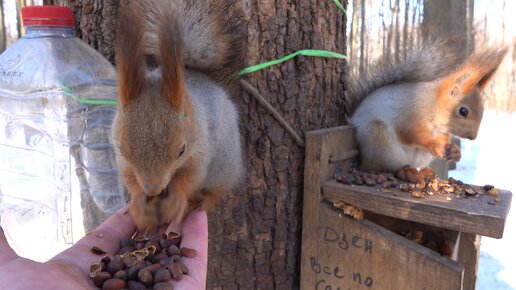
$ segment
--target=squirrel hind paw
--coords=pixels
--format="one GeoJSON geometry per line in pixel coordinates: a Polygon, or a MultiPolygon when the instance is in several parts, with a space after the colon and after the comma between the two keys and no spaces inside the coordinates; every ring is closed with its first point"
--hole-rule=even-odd
{"type": "Polygon", "coordinates": [[[435,178],[436,174],[435,173],[431,168],[427,167],[420,170],[413,168],[408,165],[405,165],[405,166],[398,170],[395,175],[399,179],[413,183],[417,183],[435,178]]]}

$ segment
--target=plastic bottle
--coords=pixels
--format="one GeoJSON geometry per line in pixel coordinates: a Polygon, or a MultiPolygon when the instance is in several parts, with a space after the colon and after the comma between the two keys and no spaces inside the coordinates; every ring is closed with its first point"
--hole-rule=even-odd
{"type": "Polygon", "coordinates": [[[0,55],[0,221],[10,245],[21,255],[37,260],[46,260],[73,243],[84,234],[83,222],[90,229],[125,204],[125,197],[117,177],[114,152],[110,142],[111,127],[116,111],[117,90],[115,69],[102,55],[74,35],[74,22],[72,10],[66,7],[46,6],[31,6],[23,8],[22,13],[26,34],[0,55]]]}

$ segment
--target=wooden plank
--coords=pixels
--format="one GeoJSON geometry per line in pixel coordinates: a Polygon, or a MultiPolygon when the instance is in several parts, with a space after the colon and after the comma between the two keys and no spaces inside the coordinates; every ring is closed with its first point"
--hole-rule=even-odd
{"type": "Polygon", "coordinates": [[[495,202],[494,197],[487,195],[483,195],[476,197],[456,199],[453,194],[426,196],[422,198],[413,198],[409,193],[396,190],[391,190],[397,194],[382,192],[379,188],[363,186],[341,184],[334,180],[325,183],[323,187],[323,196],[331,200],[339,200],[356,206],[365,210],[388,216],[463,232],[478,234],[498,238],[503,236],[504,227],[513,194],[505,190],[500,193],[499,202],[495,202]]]}
{"type": "Polygon", "coordinates": [[[458,255],[458,262],[464,266],[465,270],[464,274],[463,287],[464,290],[475,290],[476,286],[477,275],[479,259],[480,251],[480,241],[481,237],[478,235],[467,233],[461,233],[459,244],[458,255]]]}
{"type": "Polygon", "coordinates": [[[308,257],[310,264],[309,270],[317,279],[310,279],[310,284],[301,283],[301,289],[369,289],[388,290],[411,289],[438,289],[457,290],[462,289],[462,284],[464,268],[458,263],[367,220],[357,221],[341,214],[341,212],[322,204],[319,212],[321,224],[317,227],[310,229],[312,238],[317,245],[317,254],[308,257]]]}
{"type": "MultiPolygon", "coordinates": [[[[318,257],[318,242],[314,237],[313,230],[319,228],[320,216],[320,209],[322,201],[321,187],[322,183],[333,178],[333,169],[340,164],[336,162],[330,163],[330,159],[339,158],[343,154],[356,148],[356,140],[354,129],[349,126],[342,126],[333,128],[307,132],[306,137],[305,160],[304,187],[303,214],[302,242],[301,257],[301,289],[311,289],[316,282],[317,275],[311,271],[311,257],[318,257]]],[[[340,165],[349,163],[349,159],[348,161],[341,162],[340,165]]]]}

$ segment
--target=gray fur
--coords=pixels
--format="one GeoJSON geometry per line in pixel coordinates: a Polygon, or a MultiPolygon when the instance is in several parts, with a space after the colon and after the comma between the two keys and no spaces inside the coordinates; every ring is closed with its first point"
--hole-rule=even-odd
{"type": "Polygon", "coordinates": [[[194,118],[196,122],[199,135],[199,138],[195,150],[203,151],[203,163],[207,166],[202,166],[204,172],[200,188],[225,188],[229,189],[238,183],[244,172],[242,157],[241,143],[238,124],[238,114],[234,104],[230,101],[227,93],[216,83],[204,75],[200,73],[192,71],[187,71],[186,76],[186,85],[192,101],[194,118]]]}
{"type": "Polygon", "coordinates": [[[348,75],[346,100],[349,107],[349,113],[352,114],[359,104],[365,98],[372,92],[379,88],[390,84],[404,82],[429,82],[447,75],[451,73],[464,63],[468,55],[464,48],[456,45],[452,45],[451,42],[443,39],[428,39],[419,44],[404,56],[400,55],[396,56],[390,55],[385,56],[366,68],[363,72],[348,75]]]}
{"type": "Polygon", "coordinates": [[[242,35],[237,32],[240,24],[234,17],[228,22],[231,12],[231,4],[220,7],[210,1],[200,0],[146,0],[143,7],[146,17],[146,23],[145,42],[148,53],[159,58],[159,46],[158,33],[160,25],[159,20],[164,11],[179,21],[182,31],[184,46],[184,65],[188,68],[205,72],[216,80],[226,81],[236,79],[236,72],[244,67],[242,35]]]}

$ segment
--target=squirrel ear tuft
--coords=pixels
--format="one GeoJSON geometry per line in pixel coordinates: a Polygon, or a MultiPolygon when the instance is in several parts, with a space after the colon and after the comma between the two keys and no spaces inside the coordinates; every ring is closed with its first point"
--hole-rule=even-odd
{"type": "Polygon", "coordinates": [[[508,48],[505,46],[496,46],[488,48],[484,48],[477,52],[472,55],[468,60],[466,66],[471,70],[473,75],[466,83],[464,89],[465,91],[469,91],[476,87],[481,91],[485,89],[485,88],[492,78],[508,51],[508,48]]]}
{"type": "Polygon", "coordinates": [[[188,96],[185,87],[185,82],[183,56],[184,45],[182,36],[183,34],[182,27],[179,22],[179,18],[172,15],[176,10],[171,10],[167,13],[163,13],[160,20],[160,25],[159,44],[162,63],[162,92],[167,101],[175,111],[179,111],[183,109],[185,100],[188,96]]]}
{"type": "Polygon", "coordinates": [[[132,1],[125,5],[121,5],[119,11],[119,17],[117,30],[116,49],[116,62],[118,69],[119,108],[124,109],[129,102],[140,94],[143,86],[144,76],[143,66],[142,66],[144,50],[142,43],[143,37],[143,15],[137,11],[142,11],[137,1],[132,1]]]}
{"type": "Polygon", "coordinates": [[[484,90],[487,85],[492,78],[507,52],[507,47],[498,47],[485,48],[476,53],[472,54],[465,62],[464,66],[451,75],[443,79],[440,85],[440,95],[448,97],[461,96],[470,92],[476,88],[480,91],[484,90]]]}

